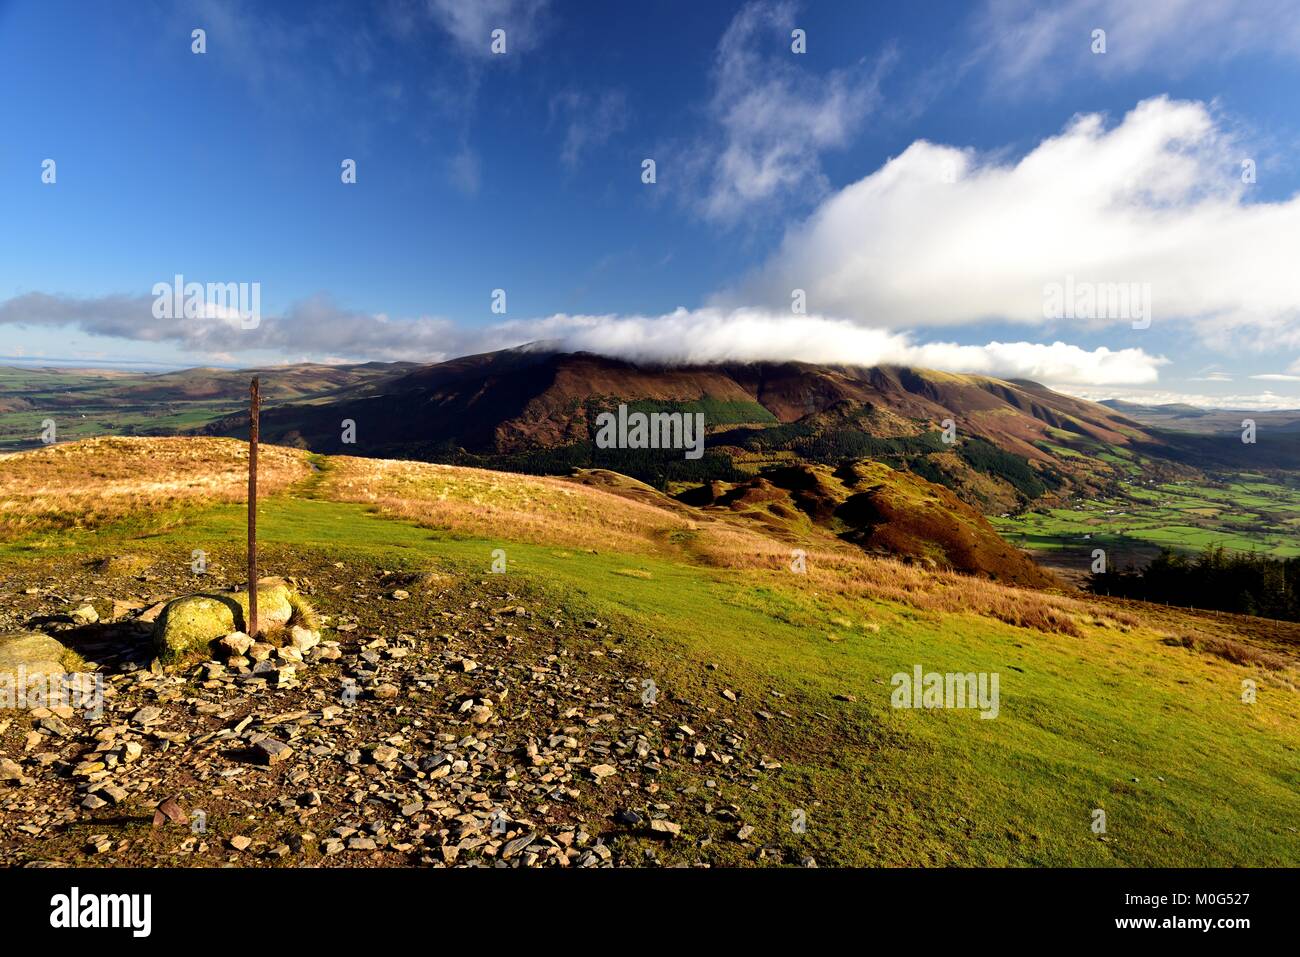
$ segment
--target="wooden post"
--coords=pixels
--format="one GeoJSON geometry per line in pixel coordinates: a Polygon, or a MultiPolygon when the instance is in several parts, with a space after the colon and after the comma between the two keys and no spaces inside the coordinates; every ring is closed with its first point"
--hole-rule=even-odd
{"type": "Polygon", "coordinates": [[[250,637],[256,637],[258,630],[257,590],[258,579],[256,541],[257,465],[260,403],[259,380],[254,376],[250,385],[249,481],[248,490],[248,539],[247,544],[249,600],[248,631],[250,637]]]}

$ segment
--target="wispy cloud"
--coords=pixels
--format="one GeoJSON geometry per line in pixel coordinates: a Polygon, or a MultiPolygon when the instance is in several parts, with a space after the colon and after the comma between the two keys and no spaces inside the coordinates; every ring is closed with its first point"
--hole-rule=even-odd
{"type": "Polygon", "coordinates": [[[756,206],[796,196],[805,203],[815,201],[827,188],[820,157],[825,151],[846,146],[879,100],[879,79],[892,57],[886,55],[872,67],[864,61],[850,68],[819,74],[806,56],[791,51],[791,32],[797,25],[795,3],[760,0],[748,4],[735,15],[717,46],[711,74],[712,92],[706,109],[709,131],[686,149],[687,174],[700,179],[700,212],[709,220],[728,224],[756,206]]]}
{"type": "Polygon", "coordinates": [[[1059,86],[1076,74],[1119,77],[1144,71],[1179,77],[1205,64],[1224,62],[1237,56],[1268,54],[1300,59],[1300,24],[1294,0],[1064,0],[1046,5],[1032,0],[991,0],[975,21],[975,34],[985,39],[976,56],[991,66],[993,81],[1001,93],[1030,94],[1059,86]],[[1105,30],[1106,52],[1094,54],[1092,32],[1105,30]]]}
{"type": "Polygon", "coordinates": [[[259,104],[281,106],[291,103],[295,112],[330,113],[337,117],[341,100],[355,101],[364,85],[356,82],[356,78],[374,76],[381,61],[376,34],[367,23],[358,23],[347,15],[347,6],[324,3],[290,11],[246,0],[185,0],[167,9],[176,34],[188,38],[191,28],[201,27],[208,33],[208,61],[249,86],[259,104]],[[314,51],[329,49],[330,56],[313,56],[314,51]]]}
{"type": "Polygon", "coordinates": [[[560,155],[562,163],[570,169],[576,168],[587,151],[600,147],[627,127],[629,115],[626,95],[622,90],[614,89],[593,94],[575,90],[567,90],[552,97],[549,106],[551,122],[560,124],[564,129],[564,138],[560,155]]]}
{"type": "Polygon", "coordinates": [[[467,55],[485,58],[491,56],[491,32],[497,28],[506,32],[507,52],[522,52],[536,47],[544,35],[549,0],[428,0],[428,10],[440,27],[450,35],[467,55]]]}
{"type": "Polygon", "coordinates": [[[1300,196],[1276,203],[1254,202],[1240,176],[1240,151],[1203,104],[1158,98],[1142,102],[1116,126],[1097,114],[1076,117],[1062,133],[1043,141],[1019,161],[982,160],[971,152],[919,140],[876,171],[827,199],[806,221],[788,231],[778,252],[748,279],[717,297],[720,305],[790,304],[792,288],[806,290],[808,309],[892,328],[971,324],[992,319],[1044,324],[1045,290],[1071,277],[1082,283],[1150,284],[1154,327],[1187,321],[1208,341],[1224,347],[1273,349],[1300,345],[1300,275],[1293,260],[1300,245],[1300,196]]]}
{"type": "Polygon", "coordinates": [[[447,162],[448,178],[453,185],[465,195],[472,196],[478,193],[481,183],[481,164],[477,152],[467,144],[463,144],[459,151],[452,155],[447,162]]]}

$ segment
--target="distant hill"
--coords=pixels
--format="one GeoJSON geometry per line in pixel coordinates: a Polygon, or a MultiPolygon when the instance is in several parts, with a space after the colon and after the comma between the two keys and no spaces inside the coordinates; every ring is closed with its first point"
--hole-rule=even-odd
{"type": "Polygon", "coordinates": [[[1051,455],[1035,445],[1056,429],[1119,445],[1144,436],[1139,425],[1106,408],[1056,393],[1036,383],[897,367],[822,366],[796,362],[732,364],[679,367],[644,365],[589,354],[506,350],[424,367],[391,382],[386,394],[421,398],[433,408],[472,413],[472,419],[440,417],[421,423],[427,435],[454,436],[469,450],[502,453],[563,443],[586,433],[585,408],[598,398],[682,405],[700,403],[711,430],[750,423],[792,423],[864,409],[884,413],[876,425],[888,431],[911,433],[910,422],[929,422],[937,429],[942,418],[956,415],[960,432],[977,435],[1027,457],[1047,461],[1051,455]]]}
{"type": "Polygon", "coordinates": [[[247,384],[254,371],[263,381],[263,440],[317,451],[441,462],[540,474],[568,474],[575,469],[608,469],[674,494],[710,481],[743,482],[774,468],[874,460],[944,486],[984,513],[1000,514],[1075,495],[1114,494],[1126,483],[1177,480],[1204,469],[1300,468],[1300,413],[1257,413],[1262,439],[1254,446],[1239,442],[1240,414],[1083,401],[1033,382],[895,366],[861,367],[785,362],[663,366],[533,346],[469,356],[438,363],[299,364],[258,370],[194,369],[157,374],[0,368],[0,450],[39,445],[42,421],[53,417],[61,440],[99,435],[198,434],[239,437],[247,435],[247,384]],[[704,414],[708,445],[701,460],[686,459],[681,451],[602,449],[595,442],[597,416],[621,404],[635,411],[704,414]],[[945,442],[949,422],[957,441],[945,442]]]}
{"type": "Polygon", "coordinates": [[[1300,410],[1233,410],[1204,408],[1182,403],[1146,405],[1117,400],[1104,400],[1100,404],[1146,426],[1172,430],[1202,433],[1240,433],[1244,417],[1252,419],[1259,425],[1265,425],[1271,430],[1300,433],[1300,410]]]}
{"type": "MultiPolygon", "coordinates": [[[[665,488],[715,479],[736,480],[768,466],[791,461],[827,464],[867,457],[910,468],[990,510],[1016,507],[1068,482],[1081,486],[1114,481],[1113,466],[1088,454],[1159,441],[1118,411],[1054,392],[1037,383],[902,367],[855,367],[786,362],[664,367],[586,354],[523,348],[466,357],[412,369],[399,376],[338,391],[326,402],[280,404],[263,412],[262,434],[271,440],[331,453],[347,452],[562,474],[575,467],[612,469],[665,488]],[[680,453],[638,453],[594,447],[595,417],[623,403],[642,411],[704,413],[709,449],[702,462],[685,461],[680,453]],[[952,420],[958,441],[950,445],[943,440],[944,420],[952,420]],[[343,420],[355,422],[355,445],[344,442],[343,420]]],[[[203,427],[206,434],[238,436],[247,432],[247,416],[238,413],[203,427]]]]}
{"type": "Polygon", "coordinates": [[[54,419],[60,440],[106,435],[174,435],[246,408],[250,376],[259,375],[264,403],[328,401],[343,389],[357,394],[417,367],[415,363],[366,363],[347,365],[300,364],[253,370],[199,368],[159,373],[125,372],[121,370],[0,367],[0,451],[39,446],[43,420],[54,419]]]}

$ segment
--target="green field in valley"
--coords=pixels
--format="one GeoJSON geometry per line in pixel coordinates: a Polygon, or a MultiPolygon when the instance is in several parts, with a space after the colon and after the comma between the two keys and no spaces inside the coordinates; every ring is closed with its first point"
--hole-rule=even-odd
{"type": "Polygon", "coordinates": [[[1300,482],[1285,483],[1265,476],[1246,473],[1200,484],[1180,482],[1154,485],[1131,484],[1122,495],[1110,498],[1075,498],[1064,506],[989,519],[1005,538],[1030,551],[1072,553],[1082,556],[1099,547],[1123,556],[1166,548],[1195,552],[1214,545],[1237,551],[1256,551],[1279,559],[1300,555],[1300,482]]]}

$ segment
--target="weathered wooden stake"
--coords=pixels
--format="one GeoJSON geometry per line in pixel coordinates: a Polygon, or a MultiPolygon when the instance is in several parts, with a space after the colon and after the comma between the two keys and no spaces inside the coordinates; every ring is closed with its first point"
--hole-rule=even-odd
{"type": "Polygon", "coordinates": [[[256,539],[257,473],[257,461],[259,434],[260,395],[258,377],[253,377],[250,386],[249,484],[248,489],[248,539],[247,546],[249,594],[248,632],[251,637],[256,636],[258,631],[257,586],[258,581],[256,539]]]}

